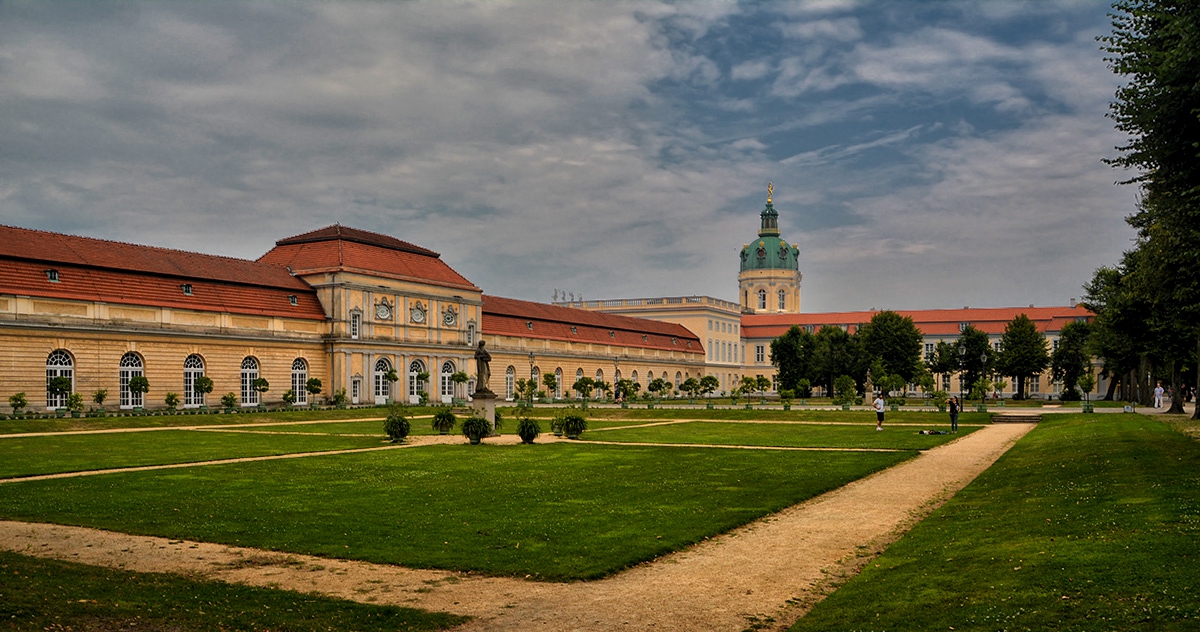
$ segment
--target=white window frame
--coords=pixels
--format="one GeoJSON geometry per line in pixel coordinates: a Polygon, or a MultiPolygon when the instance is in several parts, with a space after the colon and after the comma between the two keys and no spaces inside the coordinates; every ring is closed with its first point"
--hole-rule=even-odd
{"type": "Polygon", "coordinates": [[[59,377],[65,377],[71,380],[72,385],[71,392],[74,392],[74,361],[70,353],[63,349],[56,349],[48,355],[46,363],[46,393],[47,409],[52,410],[66,406],[66,401],[69,394],[53,395],[49,392],[49,380],[59,377]]]}
{"type": "Polygon", "coordinates": [[[391,397],[391,383],[384,377],[392,368],[391,361],[384,357],[379,357],[373,365],[373,374],[374,398],[376,404],[381,404],[391,397]]]}
{"type": "Polygon", "coordinates": [[[198,408],[205,405],[205,394],[195,390],[195,383],[196,379],[205,375],[205,364],[203,358],[197,354],[192,354],[185,358],[184,367],[184,393],[183,402],[184,408],[198,408]]]}
{"type": "Polygon", "coordinates": [[[253,387],[253,383],[260,375],[260,371],[261,365],[255,356],[246,356],[242,361],[240,370],[241,390],[241,407],[250,407],[259,405],[259,393],[253,387]]]}
{"type": "Polygon", "coordinates": [[[292,362],[291,375],[292,389],[296,398],[295,405],[308,405],[308,395],[306,387],[308,376],[308,366],[307,361],[303,358],[297,358],[292,362]]]}
{"type": "Polygon", "coordinates": [[[515,367],[511,366],[506,367],[505,380],[505,397],[507,401],[513,401],[515,392],[515,367]]]}
{"type": "Polygon", "coordinates": [[[362,318],[362,311],[355,309],[350,312],[349,334],[351,339],[359,339],[361,334],[362,318]]]}
{"type": "Polygon", "coordinates": [[[441,400],[444,403],[451,403],[454,395],[454,388],[455,384],[451,378],[456,369],[454,362],[450,359],[442,363],[440,376],[441,400]]]}
{"type": "Polygon", "coordinates": [[[781,289],[777,291],[778,301],[778,311],[786,311],[786,291],[781,289]]]}
{"type": "Polygon", "coordinates": [[[133,393],[129,388],[129,382],[134,376],[144,376],[144,361],[137,353],[130,351],[123,355],[119,363],[119,409],[130,409],[144,406],[144,398],[142,393],[133,393]]]}

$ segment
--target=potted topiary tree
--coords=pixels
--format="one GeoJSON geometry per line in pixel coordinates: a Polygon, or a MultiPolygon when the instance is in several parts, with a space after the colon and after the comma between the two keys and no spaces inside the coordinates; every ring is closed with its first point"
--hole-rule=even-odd
{"type": "Polygon", "coordinates": [[[77,418],[81,416],[84,405],[83,396],[79,393],[71,393],[66,400],[67,407],[70,411],[73,418],[77,418]]]}
{"type": "Polygon", "coordinates": [[[291,409],[295,403],[297,399],[297,395],[294,390],[290,388],[284,392],[281,397],[285,404],[285,409],[291,409]]]}
{"type": "Polygon", "coordinates": [[[457,422],[456,418],[449,408],[442,407],[435,412],[432,421],[432,428],[437,431],[442,435],[447,435],[453,429],[457,422]]]}
{"type": "Polygon", "coordinates": [[[590,397],[595,386],[595,382],[592,378],[584,376],[580,378],[572,385],[572,389],[578,393],[582,399],[582,404],[586,409],[588,398],[590,397]]]}
{"type": "Polygon", "coordinates": [[[758,381],[756,377],[748,376],[744,376],[740,381],[740,385],[738,389],[741,393],[747,396],[746,410],[752,409],[752,405],[750,401],[750,394],[758,390],[758,381]]]}
{"type": "Polygon", "coordinates": [[[992,390],[992,384],[990,380],[985,377],[981,377],[972,385],[968,395],[968,399],[979,399],[980,403],[977,408],[977,412],[987,412],[986,401],[987,394],[992,390]]]}
{"type": "Polygon", "coordinates": [[[850,409],[850,405],[857,400],[857,396],[856,385],[853,378],[847,375],[842,375],[835,379],[834,386],[835,393],[834,404],[841,406],[842,410],[847,411],[850,409]]]}
{"type": "Polygon", "coordinates": [[[321,393],[323,386],[322,382],[319,378],[311,377],[307,379],[304,387],[306,392],[310,395],[309,402],[313,401],[313,396],[321,393]]]}
{"type": "Polygon", "coordinates": [[[202,375],[196,377],[193,381],[193,391],[200,396],[198,399],[202,402],[199,408],[202,412],[207,412],[207,396],[213,392],[214,384],[211,378],[202,375]]]}
{"type": "Polygon", "coordinates": [[[97,406],[96,411],[96,416],[101,417],[106,416],[106,411],[104,407],[104,402],[107,396],[107,389],[98,389],[92,393],[92,400],[97,406]]]}
{"type": "Polygon", "coordinates": [[[416,378],[418,386],[418,393],[419,403],[422,407],[428,405],[429,395],[425,386],[430,378],[430,373],[427,371],[422,371],[417,373],[416,378]]]}
{"type": "Polygon", "coordinates": [[[800,398],[800,405],[806,405],[806,400],[812,397],[812,388],[811,381],[806,378],[800,378],[797,382],[794,392],[794,396],[800,398]]]}
{"type": "MultiPolygon", "coordinates": [[[[399,376],[395,368],[390,368],[387,372],[382,375],[383,379],[389,383],[388,390],[389,395],[385,399],[384,403],[389,405],[393,403],[394,398],[390,395],[395,392],[395,383],[399,380],[399,376]]],[[[376,401],[376,405],[382,402],[376,401]]],[[[429,376],[427,372],[425,376],[429,376]]]]}
{"type": "Polygon", "coordinates": [[[689,404],[695,404],[695,400],[700,390],[700,382],[694,377],[689,377],[682,383],[681,387],[684,392],[687,393],[689,400],[689,404]]]}
{"type": "Polygon", "coordinates": [[[564,413],[554,415],[550,423],[550,428],[555,437],[561,437],[563,434],[563,429],[564,413]]]}
{"type": "Polygon", "coordinates": [[[270,385],[268,380],[263,377],[257,377],[251,383],[251,388],[259,394],[259,398],[257,408],[259,411],[265,410],[264,395],[269,391],[270,385]]]}
{"type": "Polygon", "coordinates": [[[760,403],[766,405],[765,395],[766,391],[770,389],[773,385],[771,379],[761,375],[756,376],[756,383],[757,389],[760,394],[760,403]]]}
{"type": "MultiPolygon", "coordinates": [[[[603,380],[594,380],[593,387],[598,394],[598,398],[602,399],[607,398],[611,400],[613,396],[612,390],[613,386],[610,382],[603,380]]],[[[582,408],[587,409],[587,400],[584,399],[582,408]]]]}
{"type": "Polygon", "coordinates": [[[517,433],[524,444],[532,444],[541,432],[541,428],[539,424],[535,419],[531,419],[527,417],[523,417],[518,421],[517,433]]]}
{"type": "Polygon", "coordinates": [[[1094,405],[1090,403],[1090,392],[1095,386],[1096,381],[1094,375],[1090,366],[1088,370],[1078,378],[1077,385],[1084,395],[1084,401],[1082,405],[1082,412],[1087,413],[1094,413],[1094,405]]]}
{"type": "Polygon", "coordinates": [[[580,414],[569,413],[562,416],[561,423],[561,429],[568,439],[578,439],[583,432],[587,429],[587,423],[585,418],[580,414]]]}
{"type": "Polygon", "coordinates": [[[452,402],[457,406],[465,405],[466,401],[466,397],[458,397],[457,394],[461,392],[463,387],[469,380],[468,374],[464,371],[457,371],[450,376],[450,380],[455,384],[455,388],[454,388],[456,396],[452,398],[452,402]]]}
{"type": "MultiPolygon", "coordinates": [[[[62,376],[57,376],[47,381],[47,389],[48,393],[56,398],[61,398],[70,394],[73,385],[70,378],[62,376]]],[[[56,409],[55,413],[57,417],[63,417],[68,410],[68,408],[64,406],[56,409]]]]}
{"type": "Polygon", "coordinates": [[[345,388],[339,389],[332,394],[330,398],[330,402],[335,408],[340,409],[346,408],[347,396],[345,388]]]}
{"type": "Polygon", "coordinates": [[[234,408],[238,405],[238,396],[232,392],[228,392],[221,397],[222,406],[223,406],[224,413],[228,414],[233,412],[234,408]]]}
{"type": "Polygon", "coordinates": [[[180,401],[180,397],[177,393],[171,392],[167,392],[164,398],[164,401],[170,413],[174,414],[180,401]]]}
{"type": "Polygon", "coordinates": [[[939,412],[946,412],[946,408],[949,396],[947,392],[942,390],[933,390],[930,394],[933,404],[938,408],[939,412]]]}
{"type": "Polygon", "coordinates": [[[389,413],[386,418],[384,424],[384,431],[392,443],[403,443],[406,438],[409,434],[411,429],[411,424],[404,415],[401,407],[395,405],[389,406],[389,413]]]}
{"type": "Polygon", "coordinates": [[[14,418],[18,418],[22,417],[23,410],[28,404],[25,392],[19,392],[9,397],[9,403],[13,410],[13,414],[14,418]]]}
{"type": "Polygon", "coordinates": [[[789,411],[791,407],[791,403],[795,393],[790,389],[781,389],[779,392],[780,399],[784,411],[789,411]]]}
{"type": "Polygon", "coordinates": [[[557,376],[553,373],[548,372],[542,375],[542,381],[545,387],[547,393],[551,394],[552,399],[553,395],[557,390],[558,385],[557,376]]]}
{"type": "MultiPolygon", "coordinates": [[[[142,375],[135,375],[130,378],[128,384],[128,388],[131,394],[140,394],[143,398],[137,398],[144,402],[145,395],[149,392],[150,385],[147,378],[142,375]]],[[[141,412],[144,406],[134,406],[133,409],[136,412],[141,412]]]]}
{"type": "MultiPolygon", "coordinates": [[[[993,384],[994,391],[1004,391],[1008,386],[1008,381],[998,377],[993,384]]],[[[996,398],[996,404],[1000,407],[1005,407],[1005,401],[1002,395],[996,398]]],[[[1093,387],[1094,385],[1094,379],[1093,381],[1093,387]]]]}
{"type": "MultiPolygon", "coordinates": [[[[706,375],[700,378],[701,393],[706,399],[719,388],[720,383],[718,377],[711,375],[706,375]]],[[[706,409],[712,409],[713,405],[711,401],[706,402],[706,409]]]]}
{"type": "Polygon", "coordinates": [[[462,423],[461,430],[462,434],[469,439],[470,445],[476,445],[480,444],[483,438],[490,435],[491,431],[491,425],[485,418],[474,415],[467,419],[462,423]]]}
{"type": "MultiPolygon", "coordinates": [[[[656,398],[661,398],[663,392],[669,388],[667,382],[661,378],[654,378],[647,386],[647,391],[652,394],[656,398]]],[[[650,403],[646,406],[651,409],[654,407],[654,403],[650,403]]]]}

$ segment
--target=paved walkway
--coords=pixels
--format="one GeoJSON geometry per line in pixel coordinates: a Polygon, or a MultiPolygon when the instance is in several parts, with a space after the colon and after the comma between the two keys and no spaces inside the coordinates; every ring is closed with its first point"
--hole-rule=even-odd
{"type": "Polygon", "coordinates": [[[1028,424],[999,424],[986,427],[901,464],[718,537],[603,580],[590,582],[546,583],[319,558],[54,525],[0,521],[0,548],[27,554],[148,572],[184,572],[228,581],[302,591],[313,591],[357,601],[408,606],[475,616],[463,631],[541,631],[649,629],[673,631],[714,630],[739,631],[758,621],[774,620],[766,629],[782,629],[804,613],[844,576],[850,575],[937,506],[976,477],[1033,427],[1028,424]]]}

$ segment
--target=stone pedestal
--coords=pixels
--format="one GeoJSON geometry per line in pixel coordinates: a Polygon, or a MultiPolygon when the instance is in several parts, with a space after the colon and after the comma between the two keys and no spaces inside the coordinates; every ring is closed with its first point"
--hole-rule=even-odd
{"type": "Polygon", "coordinates": [[[472,397],[472,407],[476,415],[487,420],[492,428],[492,433],[495,434],[495,417],[496,401],[497,397],[495,393],[488,390],[476,390],[472,397]]]}

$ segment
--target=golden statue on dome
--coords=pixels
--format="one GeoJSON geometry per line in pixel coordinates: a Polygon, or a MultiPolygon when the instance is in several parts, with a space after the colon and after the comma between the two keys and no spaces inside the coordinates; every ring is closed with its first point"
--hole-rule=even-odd
{"type": "Polygon", "coordinates": [[[773,185],[770,181],[768,184],[768,191],[767,204],[771,204],[772,202],[773,189],[773,185]]]}

